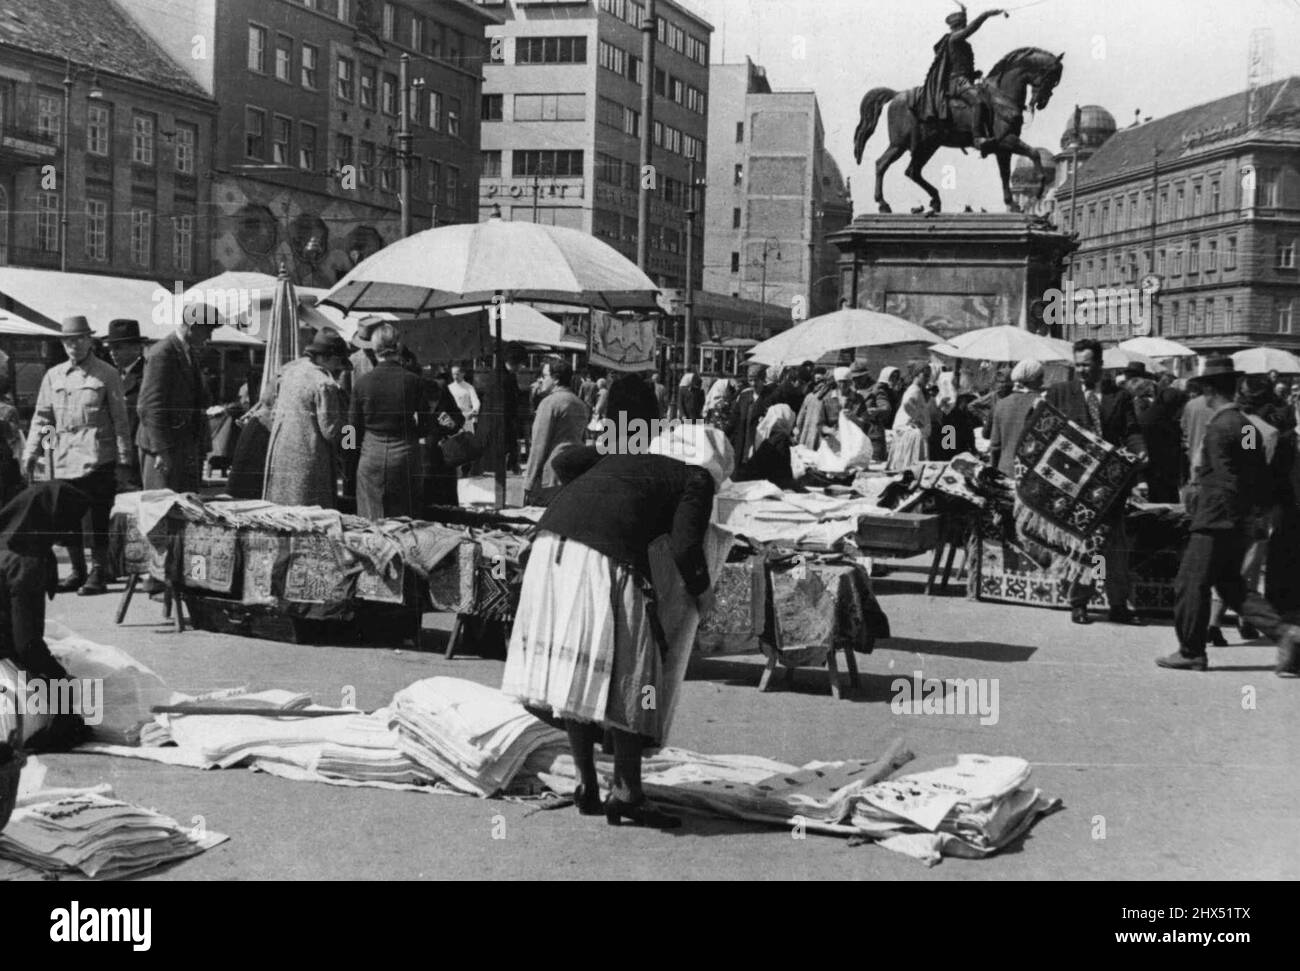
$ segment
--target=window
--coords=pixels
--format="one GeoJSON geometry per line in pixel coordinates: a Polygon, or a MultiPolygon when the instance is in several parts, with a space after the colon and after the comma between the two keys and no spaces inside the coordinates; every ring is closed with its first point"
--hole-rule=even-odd
{"type": "Polygon", "coordinates": [[[1182,252],[1181,248],[1175,248],[1172,253],[1171,268],[1171,275],[1176,277],[1182,275],[1182,252]]]}
{"type": "Polygon", "coordinates": [[[427,27],[427,23],[424,18],[418,15],[413,15],[411,25],[411,49],[418,51],[424,51],[426,42],[427,27]]]}
{"type": "MultiPolygon", "coordinates": [[[[505,39],[500,37],[488,38],[489,50],[489,62],[495,64],[505,64],[505,39]]],[[[432,53],[436,55],[436,51],[426,51],[426,53],[432,53]]],[[[432,46],[436,47],[436,43],[432,46]]]]}
{"type": "Polygon", "coordinates": [[[37,223],[37,249],[46,252],[57,252],[59,247],[60,208],[59,193],[43,192],[38,194],[37,223]]]}
{"type": "Polygon", "coordinates": [[[1293,332],[1294,316],[1294,299],[1278,298],[1276,302],[1276,310],[1277,332],[1281,334],[1289,334],[1293,332]]]}
{"type": "Polygon", "coordinates": [[[40,136],[45,139],[61,144],[62,138],[63,100],[61,95],[41,93],[37,99],[37,129],[40,136]]]}
{"type": "Polygon", "coordinates": [[[185,175],[194,175],[196,166],[195,159],[197,137],[197,128],[191,125],[178,123],[176,127],[175,142],[175,166],[176,172],[185,175]]]}
{"type": "Polygon", "coordinates": [[[1092,235],[1095,225],[1096,227],[1097,208],[1095,203],[1088,206],[1085,224],[1085,235],[1092,235]]]}
{"type": "Polygon", "coordinates": [[[266,68],[267,29],[259,26],[250,24],[248,42],[248,69],[257,73],[266,74],[266,68]]]}
{"type": "Polygon", "coordinates": [[[1129,228],[1136,228],[1139,224],[1139,197],[1137,193],[1130,194],[1129,207],[1129,228]]]}
{"type": "Polygon", "coordinates": [[[1214,179],[1210,181],[1209,204],[1209,213],[1216,213],[1220,210],[1221,200],[1221,184],[1219,179],[1214,179]]]}
{"type": "Polygon", "coordinates": [[[94,155],[105,157],[109,155],[111,143],[111,110],[109,106],[101,104],[91,104],[88,108],[87,133],[87,152],[94,155]]]}
{"type": "Polygon", "coordinates": [[[173,267],[181,274],[191,274],[193,267],[194,239],[194,216],[189,214],[173,216],[172,259],[173,267]]]}
{"type": "Polygon", "coordinates": [[[396,7],[391,3],[384,3],[382,10],[382,28],[384,39],[394,40],[396,36],[396,7]]]}
{"type": "Polygon", "coordinates": [[[442,96],[439,92],[433,91],[429,91],[429,128],[440,131],[443,127],[443,119],[442,96]]]}
{"type": "Polygon", "coordinates": [[[1224,327],[1226,332],[1231,332],[1235,326],[1234,315],[1234,296],[1225,296],[1224,317],[1224,327]]]}
{"type": "Polygon", "coordinates": [[[314,172],[317,168],[317,148],[318,130],[316,126],[305,122],[301,124],[300,133],[298,167],[305,171],[314,172]]]}
{"type": "Polygon", "coordinates": [[[293,52],[293,39],[285,34],[277,35],[275,55],[275,75],[278,80],[288,83],[292,82],[293,52]]]}
{"type": "Polygon", "coordinates": [[[1296,245],[1294,239],[1285,240],[1279,239],[1277,242],[1277,269],[1296,269],[1296,264],[1295,253],[1296,245]]]}
{"type": "Polygon", "coordinates": [[[1188,275],[1194,275],[1200,273],[1200,249],[1199,242],[1192,242],[1189,246],[1188,275]]]}
{"type": "Polygon", "coordinates": [[[732,252],[730,262],[730,272],[735,274],[740,272],[740,252],[732,252]]]}
{"type": "Polygon", "coordinates": [[[734,185],[739,186],[743,185],[744,177],[744,165],[739,163],[734,166],[734,185]]]}
{"type": "Polygon", "coordinates": [[[598,62],[599,66],[622,76],[626,76],[628,68],[626,52],[619,48],[601,40],[598,46],[598,62]]]}
{"type": "Polygon", "coordinates": [[[1233,269],[1236,267],[1238,242],[1236,236],[1231,236],[1227,238],[1227,248],[1225,256],[1225,269],[1233,269]]]}
{"type": "Polygon", "coordinates": [[[319,51],[316,46],[304,43],[302,47],[301,80],[302,86],[309,89],[317,89],[319,80],[318,73],[319,51]]]}
{"type": "Polygon", "coordinates": [[[502,152],[498,150],[486,150],[481,152],[481,166],[483,178],[500,178],[502,174],[502,152]]]}
{"type": "Polygon", "coordinates": [[[351,166],[354,161],[354,140],[352,135],[339,133],[335,135],[334,150],[336,167],[341,170],[345,166],[351,166]]]}
{"type": "Polygon", "coordinates": [[[255,108],[246,108],[245,119],[245,158],[261,160],[265,158],[265,130],[266,116],[263,110],[255,108]]]}
{"type": "Polygon", "coordinates": [[[386,114],[393,116],[398,115],[398,95],[397,90],[398,80],[394,75],[384,74],[381,87],[381,110],[386,114]]]}
{"type": "Polygon", "coordinates": [[[1217,240],[1212,240],[1207,243],[1205,271],[1210,272],[1215,272],[1218,268],[1218,244],[1217,240]]]}
{"type": "MultiPolygon", "coordinates": [[[[540,94],[536,95],[516,95],[514,109],[514,121],[580,121],[585,119],[585,96],[581,94],[540,94]]],[[[622,108],[618,105],[620,117],[621,121],[622,108]]]]}
{"type": "Polygon", "coordinates": [[[1192,189],[1192,199],[1191,216],[1198,216],[1202,214],[1203,198],[1203,187],[1201,181],[1198,180],[1193,182],[1192,189]]]}
{"type": "Polygon", "coordinates": [[[1179,328],[1180,323],[1179,316],[1179,305],[1178,301],[1171,301],[1169,309],[1170,332],[1175,334],[1180,333],[1179,328]]]}
{"type": "Polygon", "coordinates": [[[680,105],[685,104],[685,87],[684,82],[677,78],[671,76],[669,86],[669,95],[672,101],[680,105]]]}
{"type": "Polygon", "coordinates": [[[634,55],[628,55],[628,65],[627,78],[640,86],[644,80],[644,65],[642,60],[634,55]]]}
{"type": "MultiPolygon", "coordinates": [[[[351,0],[334,0],[334,7],[337,19],[346,23],[351,23],[351,0]]],[[[329,3],[331,0],[322,0],[323,3],[329,3]]]]}
{"type": "Polygon", "coordinates": [[[682,141],[682,154],[687,158],[699,161],[703,161],[703,143],[698,139],[692,136],[683,134],[682,141]]]}
{"type": "Polygon", "coordinates": [[[425,124],[425,117],[424,113],[425,99],[423,90],[417,88],[410,91],[410,100],[408,108],[409,114],[413,125],[421,125],[425,124]]]}
{"type": "Polygon", "coordinates": [[[1258,188],[1257,205],[1262,208],[1276,208],[1280,206],[1279,195],[1280,185],[1279,170],[1275,168],[1263,168],[1258,170],[1258,188]]]}
{"type": "Polygon", "coordinates": [[[454,210],[458,208],[460,177],[459,169],[453,166],[446,166],[445,193],[445,203],[448,208],[454,210]]]}
{"type": "Polygon", "coordinates": [[[354,99],[354,81],[355,71],[354,62],[348,58],[340,57],[337,62],[336,87],[336,94],[339,99],[350,101],[354,99]]]}
{"type": "Polygon", "coordinates": [[[513,177],[525,177],[540,175],[555,177],[583,177],[584,152],[580,150],[515,150],[513,154],[513,177]]]}
{"type": "Polygon", "coordinates": [[[741,228],[742,222],[742,210],[739,208],[733,208],[733,215],[732,228],[737,229],[741,228]]]}
{"type": "Polygon", "coordinates": [[[1114,231],[1121,231],[1124,227],[1124,199],[1120,198],[1116,200],[1115,209],[1114,231]]]}
{"type": "Polygon", "coordinates": [[[1100,214],[1099,233],[1104,235],[1110,231],[1110,224],[1109,219],[1110,209],[1108,201],[1101,204],[1100,214]]]}
{"type": "Polygon", "coordinates": [[[384,157],[378,168],[380,190],[386,192],[391,192],[395,191],[396,170],[396,161],[385,153],[384,157]]]}
{"type": "Polygon", "coordinates": [[[1206,333],[1213,333],[1218,331],[1218,321],[1216,315],[1216,301],[1214,297],[1208,297],[1205,303],[1205,329],[1206,333]]]}
{"type": "Polygon", "coordinates": [[[745,125],[743,121],[736,123],[736,135],[735,140],[738,145],[744,142],[745,134],[745,125]]]}
{"type": "Polygon", "coordinates": [[[377,67],[372,66],[363,66],[360,73],[360,92],[359,103],[361,107],[373,109],[376,105],[376,88],[378,77],[377,67]]]}
{"type": "Polygon", "coordinates": [[[503,121],[503,94],[487,94],[482,96],[481,107],[481,120],[486,121],[503,121]]]}
{"type": "Polygon", "coordinates": [[[1181,219],[1185,217],[1185,188],[1181,185],[1176,188],[1174,218],[1181,219]]]}
{"type": "Polygon", "coordinates": [[[1160,221],[1167,221],[1169,217],[1169,197],[1168,188],[1160,189],[1159,210],[1159,217],[1160,221]]]}
{"type": "Polygon", "coordinates": [[[106,200],[94,199],[87,199],[86,206],[85,256],[87,260],[105,263],[108,259],[108,242],[109,208],[106,200]]]}
{"type": "Polygon", "coordinates": [[[132,208],[131,213],[131,238],[130,251],[132,264],[139,267],[148,268],[152,265],[153,214],[148,209],[132,208]]]}
{"type": "Polygon", "coordinates": [[[376,160],[376,147],[374,143],[362,140],[360,148],[359,181],[362,186],[369,187],[373,186],[375,178],[376,160]]]}
{"type": "Polygon", "coordinates": [[[272,163],[278,165],[289,165],[290,151],[292,120],[281,116],[275,116],[273,120],[272,145],[272,163]]]}
{"type": "Polygon", "coordinates": [[[447,98],[446,123],[446,133],[453,136],[460,136],[460,124],[461,102],[458,98],[447,98]]]}
{"type": "Polygon", "coordinates": [[[560,63],[585,64],[587,60],[587,37],[523,37],[515,39],[516,64],[551,64],[560,63]]]}
{"type": "Polygon", "coordinates": [[[666,97],[667,93],[667,74],[663,71],[656,68],[655,75],[654,86],[655,94],[662,97],[666,97]]]}
{"type": "Polygon", "coordinates": [[[436,207],[442,199],[441,164],[437,160],[430,159],[427,172],[427,199],[436,207]]]}
{"type": "Polygon", "coordinates": [[[133,150],[132,157],[133,163],[144,166],[153,166],[155,159],[155,137],[156,121],[153,115],[138,113],[133,115],[133,150]]]}

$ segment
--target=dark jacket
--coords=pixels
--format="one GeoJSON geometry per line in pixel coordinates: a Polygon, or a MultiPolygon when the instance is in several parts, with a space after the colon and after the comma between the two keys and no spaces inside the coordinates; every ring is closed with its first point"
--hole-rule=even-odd
{"type": "Polygon", "coordinates": [[[1027,392],[1014,392],[995,403],[992,414],[990,442],[990,460],[992,465],[1008,477],[1014,477],[1016,452],[1030,413],[1040,400],[1039,394],[1027,392]]]}
{"type": "Polygon", "coordinates": [[[864,430],[870,439],[883,442],[886,438],[886,432],[891,427],[897,405],[892,391],[886,383],[878,382],[865,393],[863,406],[861,411],[864,430]]]}
{"type": "MultiPolygon", "coordinates": [[[[1146,447],[1138,421],[1132,397],[1125,390],[1101,385],[1098,389],[1100,396],[1101,437],[1114,446],[1126,447],[1136,455],[1146,454],[1146,447]]],[[[1063,413],[1071,421],[1087,429],[1091,428],[1089,413],[1081,382],[1076,379],[1056,383],[1048,388],[1045,396],[1048,403],[1063,413]]]]}
{"type": "Polygon", "coordinates": [[[355,448],[359,451],[365,436],[372,435],[389,439],[417,440],[422,433],[425,420],[425,388],[420,378],[394,361],[381,361],[373,370],[357,379],[353,390],[350,408],[350,421],[355,437],[355,448]]]}
{"type": "Polygon", "coordinates": [[[698,596],[710,587],[703,543],[711,517],[715,487],[709,472],[666,456],[644,455],[606,455],[563,487],[550,503],[537,528],[584,544],[617,562],[628,565],[649,580],[651,576],[648,553],[651,543],[660,536],[669,536],[673,556],[689,593],[698,596]]]}
{"type": "Polygon", "coordinates": [[[937,419],[931,429],[929,445],[929,456],[931,460],[947,461],[962,453],[974,454],[976,450],[976,442],[975,431],[979,423],[969,409],[970,396],[962,396],[952,410],[945,415],[936,408],[937,419]]]}
{"type": "Polygon", "coordinates": [[[768,440],[757,447],[750,459],[739,467],[731,479],[736,482],[756,481],[765,480],[785,490],[794,490],[797,484],[794,479],[791,458],[791,450],[789,441],[778,443],[768,440]]]}
{"type": "Polygon", "coordinates": [[[205,412],[210,402],[192,350],[188,360],[178,335],[174,334],[152,346],[147,355],[138,398],[138,428],[135,443],[141,450],[154,455],[174,451],[189,443],[198,442],[201,454],[206,454],[210,443],[209,426],[205,412]]]}
{"type": "Polygon", "coordinates": [[[735,455],[735,461],[740,464],[747,459],[755,440],[757,426],[761,416],[761,393],[751,387],[743,390],[738,394],[732,406],[730,422],[730,437],[735,455]]]}
{"type": "Polygon", "coordinates": [[[1248,516],[1271,505],[1271,482],[1263,448],[1246,448],[1243,430],[1251,423],[1236,405],[1229,405],[1215,414],[1207,427],[1202,450],[1202,459],[1197,471],[1191,526],[1192,531],[1241,530],[1248,516]]]}
{"type": "Polygon", "coordinates": [[[131,442],[135,443],[139,425],[138,403],[145,365],[145,360],[143,355],[129,367],[121,373],[123,391],[128,413],[131,442]]]}

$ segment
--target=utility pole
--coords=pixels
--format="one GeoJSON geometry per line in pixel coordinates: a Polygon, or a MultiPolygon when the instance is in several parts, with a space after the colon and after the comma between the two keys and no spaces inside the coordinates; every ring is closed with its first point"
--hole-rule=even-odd
{"type": "Polygon", "coordinates": [[[693,272],[695,219],[697,214],[696,203],[696,163],[693,156],[688,163],[688,193],[686,215],[687,238],[686,245],[685,304],[684,368],[689,373],[692,350],[694,319],[694,276],[693,272]]]}
{"type": "Polygon", "coordinates": [[[71,97],[74,81],[71,62],[68,58],[63,84],[64,90],[63,105],[61,158],[62,162],[62,171],[58,173],[60,194],[60,271],[66,273],[68,269],[69,211],[68,199],[70,186],[70,121],[71,97]]]}
{"type": "Polygon", "coordinates": [[[401,212],[401,223],[400,234],[403,239],[409,237],[413,231],[411,196],[412,189],[413,141],[410,113],[411,87],[409,74],[410,66],[410,54],[403,53],[400,58],[400,77],[401,103],[399,107],[399,131],[398,138],[400,169],[399,193],[401,212]]]}
{"type": "Polygon", "coordinates": [[[642,65],[643,69],[641,111],[640,177],[638,203],[638,222],[636,254],[638,267],[648,275],[649,265],[649,226],[651,187],[648,175],[652,170],[653,158],[655,47],[657,32],[656,0],[645,0],[645,18],[642,24],[642,65]]]}

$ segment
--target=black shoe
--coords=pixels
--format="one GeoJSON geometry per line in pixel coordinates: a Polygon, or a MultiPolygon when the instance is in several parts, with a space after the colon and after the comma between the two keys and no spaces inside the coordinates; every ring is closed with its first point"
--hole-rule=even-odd
{"type": "Polygon", "coordinates": [[[1187,670],[1205,672],[1208,667],[1207,658],[1203,655],[1192,657],[1179,652],[1157,659],[1156,664],[1163,668],[1178,670],[1187,670]]]}
{"type": "Polygon", "coordinates": [[[86,576],[83,574],[76,574],[74,573],[57,584],[56,591],[63,593],[77,591],[86,581],[86,576]]]}
{"type": "Polygon", "coordinates": [[[1239,617],[1237,623],[1239,632],[1242,638],[1246,640],[1253,640],[1262,636],[1259,630],[1239,617]]]}
{"type": "Polygon", "coordinates": [[[572,797],[580,815],[587,816],[599,816],[604,812],[603,805],[600,799],[598,790],[589,795],[582,785],[578,785],[572,797]]]}
{"type": "Polygon", "coordinates": [[[1074,624],[1083,625],[1088,625],[1094,623],[1086,607],[1074,607],[1071,611],[1071,619],[1074,624]]]}
{"type": "Polygon", "coordinates": [[[1218,626],[1211,626],[1207,628],[1207,638],[1209,645],[1217,647],[1227,647],[1228,643],[1223,634],[1222,629],[1218,626]]]}
{"type": "Polygon", "coordinates": [[[1123,625],[1134,626],[1146,626],[1146,620],[1131,610],[1125,609],[1123,610],[1111,610],[1108,615],[1110,622],[1123,625]]]}
{"type": "Polygon", "coordinates": [[[609,825],[619,826],[624,817],[634,824],[650,828],[666,830],[680,828],[683,820],[655,808],[646,801],[634,804],[624,802],[611,795],[604,803],[604,812],[609,825]]]}

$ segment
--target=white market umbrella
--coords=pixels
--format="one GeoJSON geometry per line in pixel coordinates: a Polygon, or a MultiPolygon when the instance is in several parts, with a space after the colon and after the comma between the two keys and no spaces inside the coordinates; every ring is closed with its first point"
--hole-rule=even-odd
{"type": "Polygon", "coordinates": [[[925,328],[897,316],[861,309],[848,308],[810,319],[759,344],[750,353],[750,363],[772,366],[818,359],[833,352],[862,347],[878,347],[910,344],[931,345],[941,341],[940,337],[925,328]]]}
{"type": "Polygon", "coordinates": [[[1232,355],[1234,366],[1237,370],[1249,375],[1268,374],[1274,371],[1288,375],[1300,373],[1300,357],[1281,349],[1266,347],[1258,347],[1237,352],[1232,355]]]}
{"type": "Polygon", "coordinates": [[[58,330],[32,322],[10,312],[2,312],[0,316],[0,336],[45,338],[46,339],[58,339],[61,334],[58,330]]]}
{"type": "Polygon", "coordinates": [[[1118,347],[1104,349],[1103,355],[1103,370],[1121,370],[1135,364],[1142,364],[1149,372],[1158,373],[1169,369],[1148,356],[1118,347]]]}
{"type": "MultiPolygon", "coordinates": [[[[269,332],[273,305],[278,286],[278,277],[263,273],[247,271],[229,271],[198,283],[186,290],[182,296],[184,303],[209,306],[222,325],[213,335],[213,342],[259,346],[265,343],[269,332]],[[230,335],[236,330],[243,339],[230,335]]],[[[321,288],[295,287],[299,325],[316,331],[328,326],[338,331],[345,340],[350,340],[357,329],[358,318],[346,316],[334,308],[320,308],[315,305],[328,292],[321,288]]]]}
{"type": "Polygon", "coordinates": [[[1006,363],[1030,360],[1046,363],[1071,361],[1071,354],[1060,346],[1061,342],[1040,336],[1016,326],[1004,325],[964,332],[948,341],[932,346],[931,350],[943,356],[961,359],[1006,363]]]}
{"type": "Polygon", "coordinates": [[[1165,338],[1148,336],[1135,338],[1120,343],[1118,347],[1122,350],[1157,359],[1170,358],[1196,357],[1195,351],[1175,341],[1165,338]]]}

